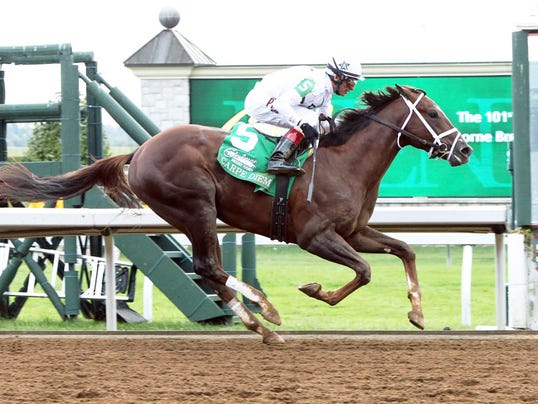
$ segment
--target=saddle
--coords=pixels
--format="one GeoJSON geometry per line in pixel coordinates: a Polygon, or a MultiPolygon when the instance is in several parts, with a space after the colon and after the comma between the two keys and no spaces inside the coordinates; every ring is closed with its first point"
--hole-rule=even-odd
{"type": "MultiPolygon", "coordinates": [[[[275,134],[279,134],[271,125],[263,124],[248,124],[241,122],[233,127],[229,135],[225,137],[217,156],[218,162],[227,173],[239,179],[251,182],[256,185],[255,192],[262,191],[274,197],[273,205],[271,238],[280,241],[285,241],[288,205],[287,207],[288,196],[296,176],[270,174],[266,172],[267,163],[279,139],[275,134]]],[[[301,166],[309,156],[310,146],[308,142],[303,141],[294,154],[287,161],[301,166]]],[[[284,131],[281,135],[287,130],[280,128],[276,129],[284,131]]]]}

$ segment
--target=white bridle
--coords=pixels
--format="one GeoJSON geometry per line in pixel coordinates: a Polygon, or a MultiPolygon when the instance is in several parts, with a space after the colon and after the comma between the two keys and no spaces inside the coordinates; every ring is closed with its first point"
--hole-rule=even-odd
{"type": "MultiPolygon", "coordinates": [[[[456,144],[460,141],[461,133],[454,127],[442,133],[438,134],[434,131],[419,111],[418,112],[417,106],[426,93],[421,93],[413,103],[401,93],[401,96],[409,109],[409,113],[401,128],[403,131],[414,113],[415,113],[434,139],[433,144],[445,145],[445,151],[440,151],[442,154],[434,156],[437,157],[443,157],[448,153],[447,161],[451,159],[456,144]],[[452,144],[450,151],[446,151],[446,145],[441,140],[441,139],[454,133],[458,133],[452,144]]],[[[429,158],[433,157],[433,151],[439,151],[439,149],[432,146],[428,152],[429,158]]],[[[402,133],[398,131],[397,144],[401,150],[400,138],[402,133]]]]}

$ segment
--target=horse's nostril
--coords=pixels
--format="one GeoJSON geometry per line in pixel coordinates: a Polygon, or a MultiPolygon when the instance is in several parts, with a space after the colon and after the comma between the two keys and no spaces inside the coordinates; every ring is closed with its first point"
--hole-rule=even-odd
{"type": "Polygon", "coordinates": [[[462,155],[469,156],[471,155],[473,151],[472,147],[468,146],[461,148],[460,151],[460,152],[462,155]]]}

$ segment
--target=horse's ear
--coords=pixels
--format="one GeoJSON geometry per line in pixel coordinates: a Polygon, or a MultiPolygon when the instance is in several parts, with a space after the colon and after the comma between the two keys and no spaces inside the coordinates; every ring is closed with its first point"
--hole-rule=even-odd
{"type": "Polygon", "coordinates": [[[400,95],[404,94],[405,92],[405,91],[402,87],[397,84],[395,84],[395,87],[398,91],[400,95]]]}

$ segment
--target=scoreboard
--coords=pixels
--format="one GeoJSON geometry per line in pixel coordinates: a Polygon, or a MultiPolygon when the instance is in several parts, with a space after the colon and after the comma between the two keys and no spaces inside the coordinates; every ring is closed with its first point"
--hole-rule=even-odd
{"type": "MultiPolygon", "coordinates": [[[[510,74],[498,74],[468,75],[461,73],[446,75],[420,75],[421,65],[414,68],[419,73],[403,75],[398,66],[383,66],[384,75],[367,75],[368,66],[365,66],[366,80],[358,83],[353,91],[342,97],[334,95],[332,100],[335,111],[350,107],[361,107],[360,96],[365,91],[378,91],[395,84],[408,85],[422,89],[439,105],[474,150],[469,164],[452,168],[445,160],[429,160],[427,153],[407,146],[400,152],[382,180],[379,195],[384,198],[411,198],[415,197],[448,198],[510,198],[512,194],[512,178],[509,168],[509,154],[514,135],[512,129],[512,83],[510,74]]],[[[191,122],[220,127],[227,123],[231,117],[241,118],[244,97],[260,78],[195,78],[190,80],[191,92],[191,122]]]]}

